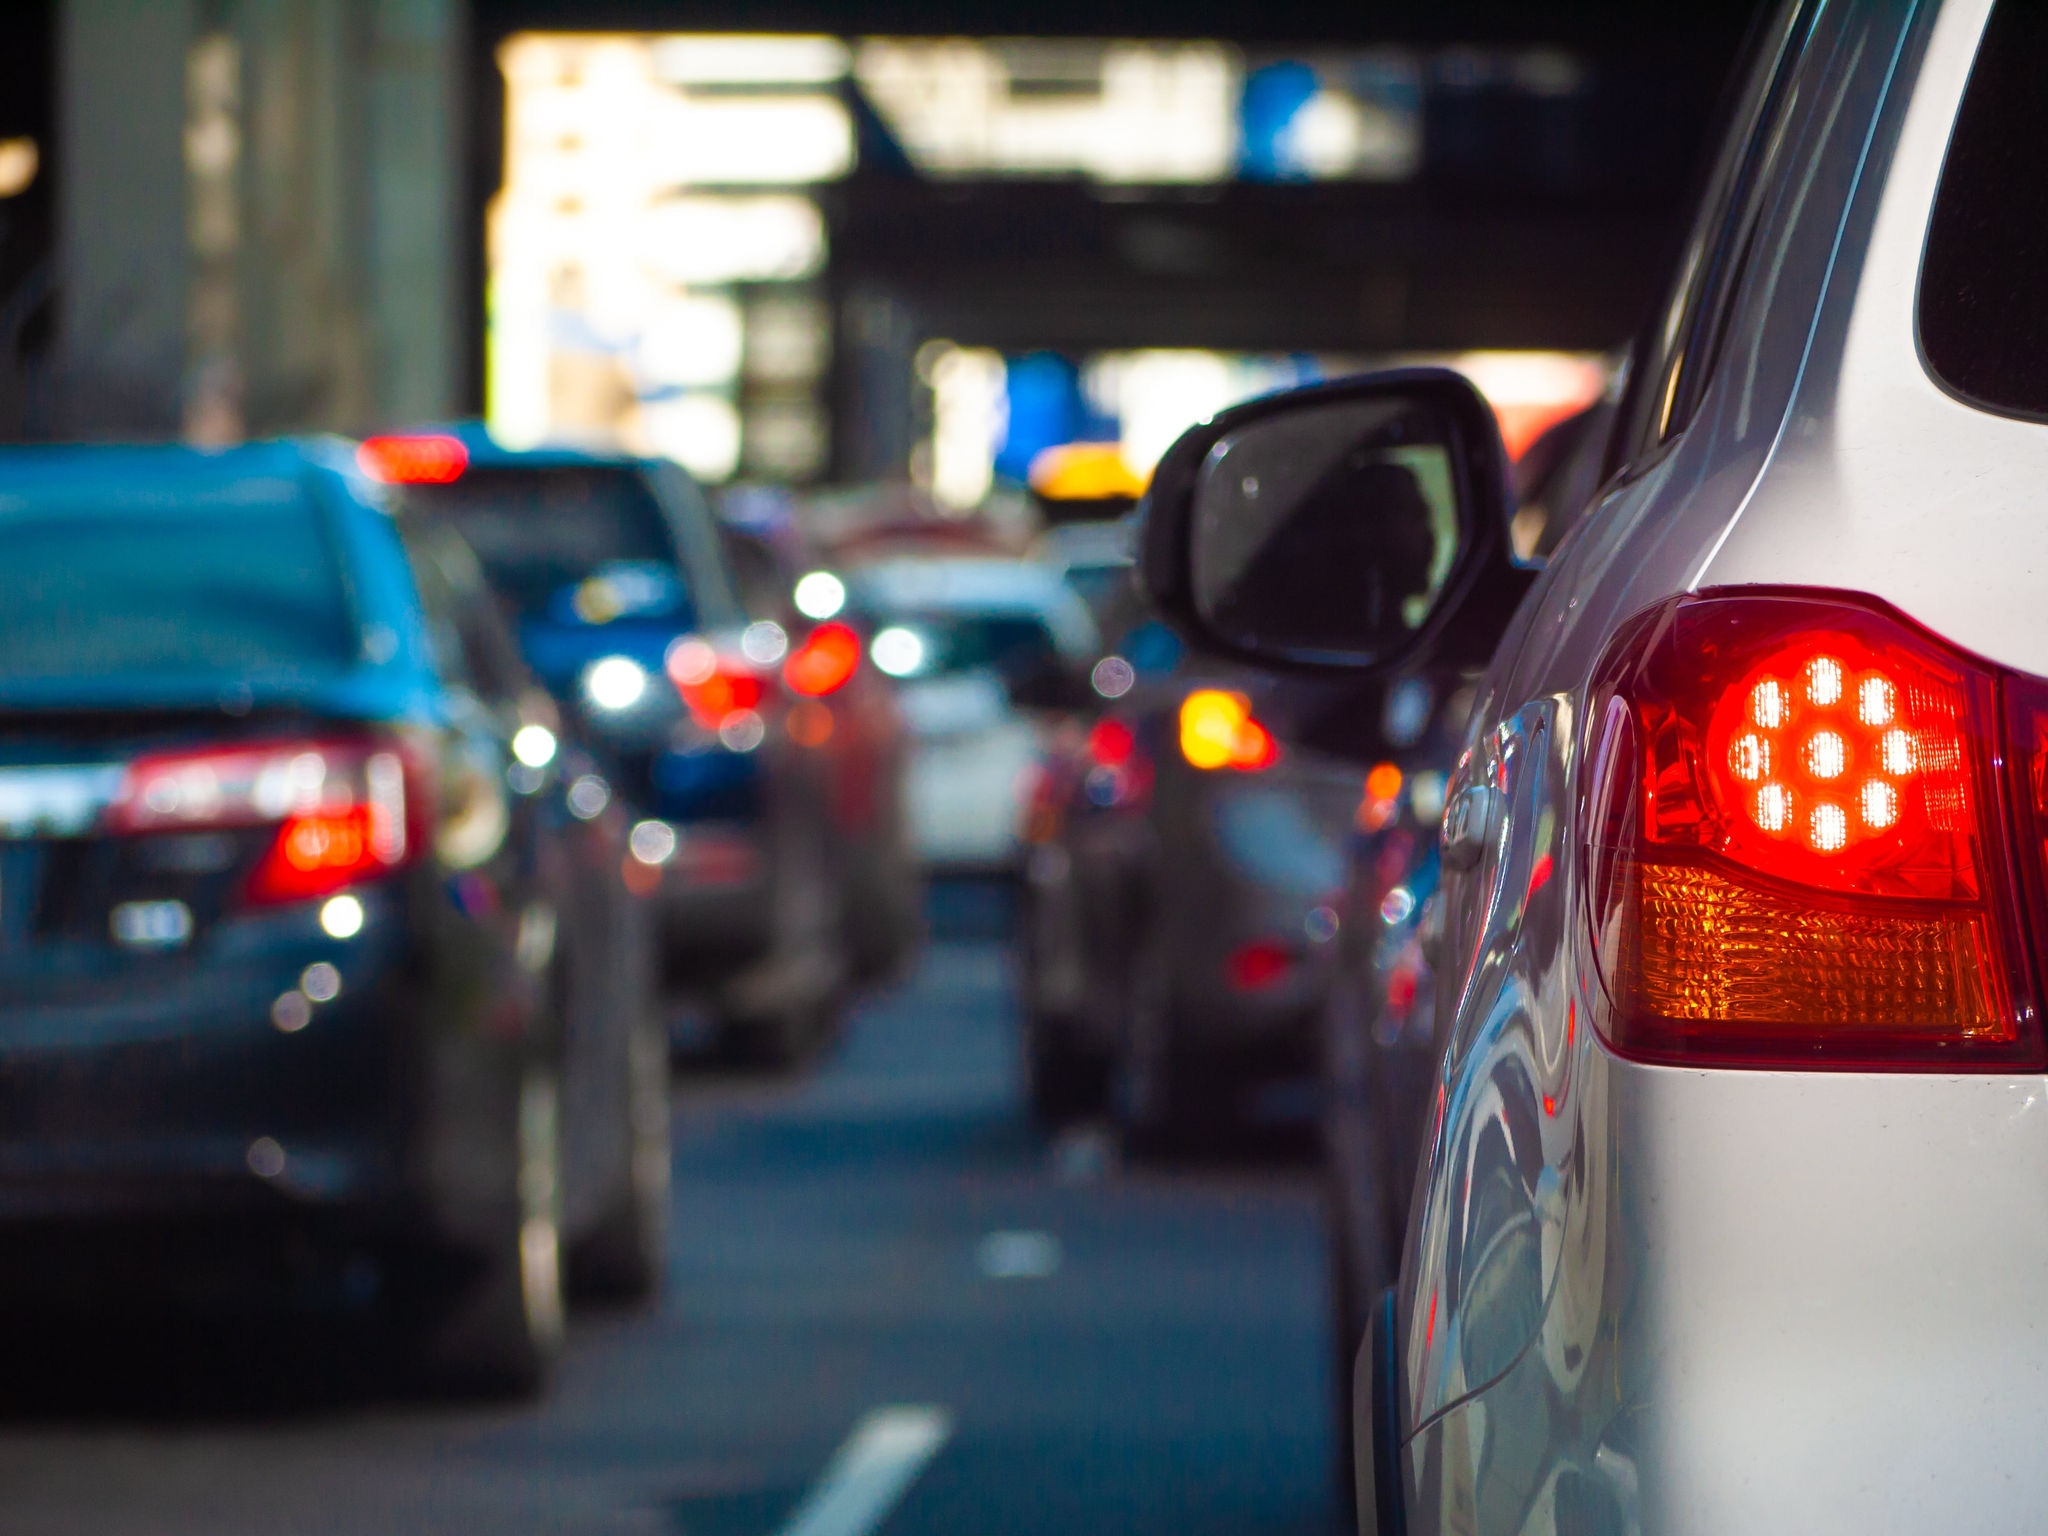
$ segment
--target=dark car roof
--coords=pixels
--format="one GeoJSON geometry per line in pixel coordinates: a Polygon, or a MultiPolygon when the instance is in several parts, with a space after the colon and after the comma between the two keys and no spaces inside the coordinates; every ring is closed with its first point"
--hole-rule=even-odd
{"type": "Polygon", "coordinates": [[[181,496],[200,495],[265,478],[295,480],[312,470],[334,474],[349,482],[356,496],[376,503],[380,492],[355,466],[353,445],[337,438],[276,439],[220,449],[202,449],[180,444],[74,444],[0,446],[0,494],[130,491],[181,496]]]}

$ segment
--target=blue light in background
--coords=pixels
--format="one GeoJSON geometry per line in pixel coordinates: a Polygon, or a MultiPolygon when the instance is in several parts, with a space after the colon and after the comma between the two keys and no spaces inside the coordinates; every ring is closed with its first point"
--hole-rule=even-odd
{"type": "Polygon", "coordinates": [[[1257,68],[1247,73],[1242,92],[1240,171],[1245,180],[1270,182],[1308,179],[1308,175],[1286,148],[1286,135],[1297,114],[1314,98],[1320,88],[1316,70],[1300,62],[1278,62],[1257,68]]]}
{"type": "Polygon", "coordinates": [[[1074,361],[1053,352],[1035,352],[1006,359],[1007,431],[995,458],[995,473],[1013,481],[1024,482],[1034,458],[1047,448],[1078,441],[1116,441],[1119,425],[1090,408],[1081,386],[1079,370],[1074,361]]]}

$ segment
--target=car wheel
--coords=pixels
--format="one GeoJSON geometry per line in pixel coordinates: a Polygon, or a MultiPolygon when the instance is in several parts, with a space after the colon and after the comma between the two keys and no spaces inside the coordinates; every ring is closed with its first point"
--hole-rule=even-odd
{"type": "Polygon", "coordinates": [[[626,1055],[625,1115],[626,1173],[594,1228],[575,1247],[569,1265],[573,1290],[579,1299],[625,1302],[641,1301],[659,1294],[665,1272],[670,1198],[671,1162],[669,1052],[665,1035],[649,1013],[644,1013],[629,1037],[626,1055]]]}
{"type": "Polygon", "coordinates": [[[564,1335],[563,1270],[560,1237],[561,1156],[557,1082],[554,1073],[534,1067],[521,1080],[517,1108],[517,1197],[487,1249],[467,1264],[436,1263],[426,1283],[426,1328],[418,1358],[431,1388],[456,1394],[497,1397],[529,1396],[542,1388],[560,1352],[564,1335]]]}

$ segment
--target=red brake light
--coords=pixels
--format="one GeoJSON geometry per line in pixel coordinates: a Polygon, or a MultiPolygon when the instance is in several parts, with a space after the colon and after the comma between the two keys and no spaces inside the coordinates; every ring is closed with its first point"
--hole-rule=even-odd
{"type": "Polygon", "coordinates": [[[459,438],[443,434],[377,436],[364,441],[357,450],[357,466],[370,478],[389,484],[447,484],[459,479],[468,464],[468,450],[459,438]]]}
{"type": "Polygon", "coordinates": [[[808,697],[821,697],[833,693],[850,681],[859,666],[862,650],[858,634],[845,623],[829,622],[818,626],[784,663],[784,681],[793,692],[808,697]]]}
{"type": "Polygon", "coordinates": [[[667,672],[687,708],[700,725],[715,730],[744,713],[757,711],[765,696],[764,682],[745,659],[719,653],[708,641],[687,636],[670,645],[664,662],[667,672]]]}
{"type": "Polygon", "coordinates": [[[1081,781],[1081,790],[1088,803],[1100,809],[1131,809],[1147,803],[1154,781],[1153,768],[1129,723],[1105,716],[1091,727],[1083,744],[1088,764],[1081,781]]]}
{"type": "Polygon", "coordinates": [[[1296,955],[1292,949],[1274,940],[1255,940],[1240,946],[1228,956],[1225,966],[1226,981],[1238,992],[1254,992],[1276,984],[1283,979],[1295,963],[1296,955]]]}
{"type": "Polygon", "coordinates": [[[1086,746],[1089,757],[1095,766],[1105,768],[1121,767],[1131,760],[1136,749],[1135,734],[1126,722],[1110,718],[1105,718],[1095,723],[1088,735],[1086,746]]]}
{"type": "Polygon", "coordinates": [[[297,900],[325,894],[400,867],[420,844],[424,829],[409,824],[409,811],[424,810],[424,796],[409,796],[403,759],[397,749],[368,742],[292,740],[152,754],[132,761],[104,819],[109,831],[130,834],[278,824],[277,835],[252,875],[247,895],[256,903],[297,900]]]}
{"type": "Polygon", "coordinates": [[[1997,675],[1871,603],[1824,594],[1765,592],[1678,598],[1644,615],[1616,642],[1600,672],[1589,806],[1593,818],[1589,916],[1610,1004],[1602,1029],[1616,1049],[1654,1059],[1810,1066],[2006,1065],[2038,1055],[1998,769],[1997,675]]]}

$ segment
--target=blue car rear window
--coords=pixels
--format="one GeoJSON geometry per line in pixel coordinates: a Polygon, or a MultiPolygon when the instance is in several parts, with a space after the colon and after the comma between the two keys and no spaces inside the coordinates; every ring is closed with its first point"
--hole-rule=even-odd
{"type": "Polygon", "coordinates": [[[288,481],[268,496],[255,496],[246,485],[232,496],[128,502],[15,502],[0,498],[0,682],[191,674],[260,676],[344,668],[355,656],[357,636],[332,541],[317,508],[288,481]]]}
{"type": "Polygon", "coordinates": [[[657,613],[685,627],[692,623],[688,593],[682,589],[676,549],[658,503],[637,471],[624,465],[560,465],[472,468],[450,485],[414,487],[408,497],[421,511],[451,519],[482,562],[489,581],[525,618],[554,617],[600,623],[607,617],[657,613]],[[605,588],[596,607],[577,601],[581,585],[595,577],[605,588]],[[636,600],[657,566],[665,579],[659,596],[636,600]]]}

